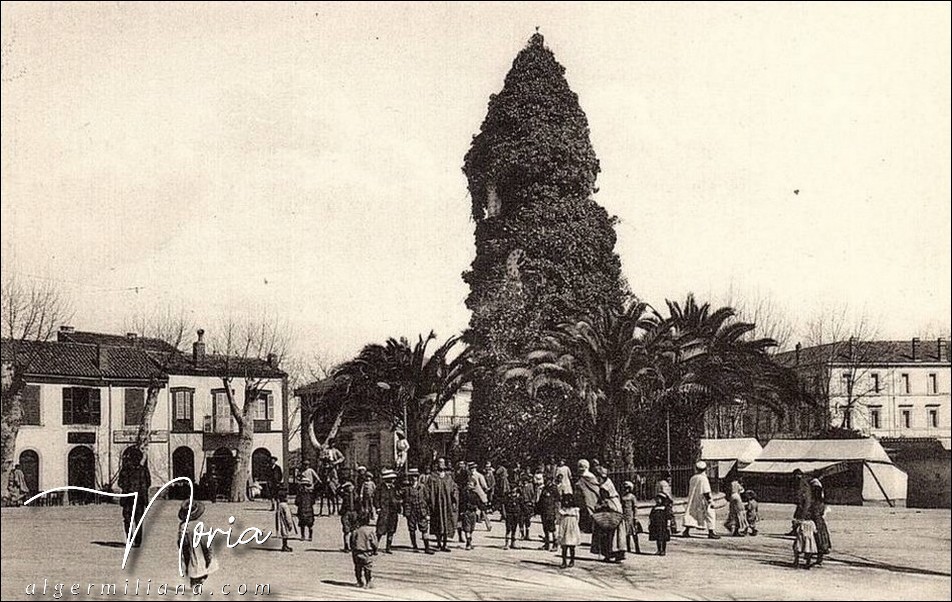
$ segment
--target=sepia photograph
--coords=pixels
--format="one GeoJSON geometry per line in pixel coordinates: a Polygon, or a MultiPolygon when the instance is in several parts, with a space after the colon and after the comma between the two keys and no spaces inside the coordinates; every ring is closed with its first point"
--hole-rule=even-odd
{"type": "Polygon", "coordinates": [[[3,1],[0,113],[0,360],[0,600],[949,600],[952,596],[952,85],[952,5],[946,2],[259,2],[3,1]]]}

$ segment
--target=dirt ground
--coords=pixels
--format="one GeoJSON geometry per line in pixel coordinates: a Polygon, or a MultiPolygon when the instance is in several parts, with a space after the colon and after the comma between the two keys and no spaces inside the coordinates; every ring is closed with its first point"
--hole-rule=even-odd
{"type": "MultiPolygon", "coordinates": [[[[228,585],[229,600],[238,597],[239,584],[247,584],[250,598],[257,583],[269,583],[272,599],[659,599],[727,599],[848,600],[896,599],[949,600],[951,579],[950,511],[833,506],[828,517],[834,550],[823,566],[809,570],[792,569],[791,539],[781,535],[788,529],[792,506],[762,504],[759,536],[710,540],[704,537],[674,538],[665,557],[653,556],[654,546],[642,536],[642,555],[630,555],[623,565],[601,563],[580,546],[576,568],[562,570],[554,553],[540,551],[541,541],[524,542],[519,550],[503,551],[503,525],[497,522],[490,533],[478,524],[474,551],[464,551],[458,543],[451,552],[430,556],[412,553],[402,518],[395,542],[395,554],[377,556],[374,590],[355,589],[350,556],[342,552],[338,517],[318,518],[314,543],[291,541],[294,552],[280,553],[280,540],[273,538],[261,546],[247,545],[217,550],[221,569],[208,580],[202,598],[213,600],[223,596],[222,586],[228,585]]],[[[158,502],[148,518],[144,547],[131,553],[128,567],[121,569],[124,542],[118,505],[2,509],[0,598],[25,599],[27,584],[36,583],[36,598],[53,598],[53,583],[66,583],[63,599],[120,598],[127,578],[133,599],[170,598],[183,579],[177,576],[176,502],[158,502]],[[118,596],[101,595],[102,583],[117,583],[118,596]],[[171,588],[166,596],[156,595],[161,582],[171,588]],[[80,595],[70,595],[69,587],[79,582],[80,595]],[[132,595],[137,577],[141,583],[139,596],[132,595]],[[145,596],[145,586],[151,578],[151,595],[145,596]],[[41,596],[44,578],[47,582],[47,594],[41,596]]],[[[242,504],[208,504],[205,523],[227,530],[229,515],[237,516],[232,541],[245,526],[271,530],[274,519],[265,501],[242,504]]],[[[541,527],[535,524],[532,536],[541,536],[541,527]]]]}

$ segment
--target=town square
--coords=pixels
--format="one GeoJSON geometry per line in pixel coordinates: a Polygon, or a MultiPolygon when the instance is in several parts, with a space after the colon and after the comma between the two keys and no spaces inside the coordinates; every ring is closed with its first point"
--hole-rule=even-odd
{"type": "Polygon", "coordinates": [[[2,2],[2,407],[0,413],[0,599],[611,599],[947,600],[952,596],[951,193],[949,4],[681,3],[2,2]]]}

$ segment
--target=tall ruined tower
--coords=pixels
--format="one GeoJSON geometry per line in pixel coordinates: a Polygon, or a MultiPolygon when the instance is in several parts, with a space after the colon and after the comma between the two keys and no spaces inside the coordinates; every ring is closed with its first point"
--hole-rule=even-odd
{"type": "Polygon", "coordinates": [[[552,420],[552,412],[519,399],[519,393],[502,387],[494,368],[533,349],[546,329],[600,307],[620,305],[625,289],[615,248],[614,219],[592,199],[599,167],[590,139],[587,119],[564,76],[564,70],[537,32],[514,60],[501,92],[490,97],[487,115],[464,160],[463,172],[467,176],[475,228],[476,258],[463,277],[471,289],[466,303],[472,314],[466,338],[484,369],[474,384],[468,447],[479,457],[510,456],[513,437],[539,426],[532,421],[552,420]]]}

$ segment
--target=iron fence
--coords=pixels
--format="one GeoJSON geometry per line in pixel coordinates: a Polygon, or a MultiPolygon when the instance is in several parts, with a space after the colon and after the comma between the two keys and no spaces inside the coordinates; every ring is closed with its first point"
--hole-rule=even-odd
{"type": "MultiPolygon", "coordinates": [[[[695,474],[695,466],[681,466],[669,468],[641,468],[630,471],[613,471],[608,474],[621,494],[623,482],[630,481],[634,486],[633,493],[640,502],[652,499],[656,493],[657,483],[662,480],[668,481],[672,489],[672,494],[675,498],[687,496],[690,478],[695,474]]],[[[716,464],[708,468],[708,474],[712,490],[715,494],[720,491],[716,464]]]]}

